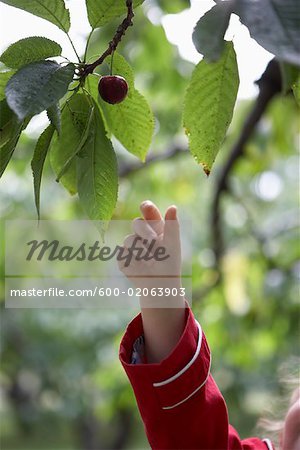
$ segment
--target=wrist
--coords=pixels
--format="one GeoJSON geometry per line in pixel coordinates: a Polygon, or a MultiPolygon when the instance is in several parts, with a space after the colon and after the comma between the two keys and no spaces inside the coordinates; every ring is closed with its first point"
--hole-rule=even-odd
{"type": "Polygon", "coordinates": [[[172,308],[148,308],[142,309],[142,317],[145,342],[145,350],[148,363],[157,363],[165,359],[170,354],[177,344],[183,332],[185,325],[186,310],[185,309],[186,305],[184,300],[180,307],[172,308]]]}
{"type": "Polygon", "coordinates": [[[140,305],[141,309],[145,309],[152,308],[156,309],[171,308],[180,308],[184,307],[185,303],[185,298],[186,294],[185,290],[182,286],[180,277],[173,277],[175,278],[165,277],[167,278],[161,277],[162,278],[155,277],[154,279],[150,278],[143,281],[143,286],[141,286],[140,299],[140,305]]]}

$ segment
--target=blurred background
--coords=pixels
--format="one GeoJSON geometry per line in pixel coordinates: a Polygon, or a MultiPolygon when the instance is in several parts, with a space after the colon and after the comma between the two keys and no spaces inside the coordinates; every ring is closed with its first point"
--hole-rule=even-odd
{"type": "MultiPolygon", "coordinates": [[[[257,421],[280,392],[277,372],[281,365],[299,353],[299,236],[298,191],[299,111],[292,95],[274,96],[227,177],[227,187],[220,192],[220,177],[256,100],[258,88],[254,81],[260,78],[272,56],[250,39],[248,31],[233,18],[227,37],[234,37],[240,71],[241,85],[234,118],[211,175],[208,179],[188,152],[181,121],[184,92],[194,66],[201,58],[192,47],[191,32],[199,17],[213,5],[213,1],[157,0],[148,0],[136,12],[134,27],[130,29],[119,48],[134,68],[137,87],[148,99],[156,118],[156,130],[147,165],[142,166],[115,141],[120,169],[119,199],[114,219],[131,219],[139,215],[139,202],[149,198],[163,209],[172,204],[177,204],[180,216],[193,222],[193,309],[207,336],[213,353],[212,372],[228,404],[230,421],[243,438],[254,435],[257,421]]],[[[136,311],[43,310],[6,310],[1,301],[1,365],[0,378],[1,450],[64,450],[149,449],[131,389],[118,360],[118,346],[126,325],[136,311]]],[[[45,125],[45,116],[39,115],[28,127],[0,184],[0,208],[2,233],[5,219],[36,219],[30,162],[36,137],[45,125]]],[[[16,9],[0,4],[1,28],[1,51],[14,41],[30,35],[44,35],[63,43],[66,57],[74,58],[63,34],[49,23],[16,9]]],[[[47,161],[41,192],[42,219],[86,219],[76,197],[72,197],[55,181],[51,167],[47,161]]],[[[89,29],[83,0],[68,0],[73,22],[72,37],[82,53],[89,29]]],[[[89,53],[91,60],[105,49],[117,25],[117,21],[94,34],[89,53]]],[[[4,300],[4,261],[1,257],[1,299],[4,300]]],[[[1,239],[1,253],[3,257],[4,239],[1,239]]]]}

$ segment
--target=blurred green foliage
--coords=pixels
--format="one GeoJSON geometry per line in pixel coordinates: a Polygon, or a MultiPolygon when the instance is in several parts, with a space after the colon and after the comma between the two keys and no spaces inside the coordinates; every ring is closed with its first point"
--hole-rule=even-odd
{"type": "MultiPolygon", "coordinates": [[[[193,224],[193,308],[207,335],[213,354],[213,373],[228,404],[230,420],[244,438],[253,434],[256,421],[279,390],[277,370],[291,355],[299,354],[299,312],[298,293],[299,271],[299,243],[297,229],[298,144],[299,134],[298,109],[291,95],[274,100],[247,146],[246,155],[238,161],[231,178],[234,195],[227,196],[222,205],[223,229],[227,249],[220,266],[216,267],[212,246],[209,220],[212,196],[218,173],[239,134],[252,102],[239,102],[227,139],[219,155],[214,173],[207,179],[188,153],[154,163],[122,179],[115,219],[131,219],[139,215],[138,203],[150,197],[162,209],[173,203],[178,205],[180,217],[190,219],[193,224]]],[[[117,314],[111,311],[68,310],[6,310],[1,301],[1,449],[6,450],[110,449],[121,448],[135,449],[149,448],[128,381],[118,361],[118,345],[126,325],[136,311],[124,311],[117,314]]],[[[184,91],[193,66],[180,58],[176,50],[166,39],[163,28],[152,24],[139,10],[134,26],[119,49],[134,67],[138,87],[151,103],[157,120],[152,152],[159,154],[172,145],[186,145],[180,122],[184,91]]],[[[35,212],[29,163],[34,146],[34,138],[28,134],[23,139],[0,185],[2,228],[5,219],[20,218],[35,218],[35,212]]],[[[42,219],[80,219],[85,217],[76,197],[71,198],[60,185],[53,182],[53,174],[47,161],[42,186],[42,219]]],[[[97,35],[90,48],[90,55],[99,54],[110,38],[113,28],[109,25],[97,35]]],[[[119,147],[119,163],[133,163],[136,159],[119,147]]],[[[169,12],[169,2],[159,1],[159,5],[169,12]]],[[[178,1],[173,3],[176,10],[187,3],[178,1]]],[[[2,257],[0,273],[4,274],[4,262],[2,257]]],[[[0,286],[4,300],[4,283],[0,286]]]]}

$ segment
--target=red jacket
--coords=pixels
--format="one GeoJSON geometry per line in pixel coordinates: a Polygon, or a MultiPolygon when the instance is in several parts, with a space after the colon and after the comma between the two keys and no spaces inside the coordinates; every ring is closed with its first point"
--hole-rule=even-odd
{"type": "Polygon", "coordinates": [[[228,422],[228,416],[226,404],[210,372],[211,357],[208,345],[200,326],[194,317],[191,309],[186,308],[186,325],[180,340],[170,355],[160,363],[150,364],[131,364],[133,346],[137,338],[143,335],[142,319],[140,313],[128,326],[120,346],[120,360],[132,385],[149,442],[152,449],[229,450],[275,450],[268,439],[262,440],[255,438],[241,440],[237,432],[228,422]]]}

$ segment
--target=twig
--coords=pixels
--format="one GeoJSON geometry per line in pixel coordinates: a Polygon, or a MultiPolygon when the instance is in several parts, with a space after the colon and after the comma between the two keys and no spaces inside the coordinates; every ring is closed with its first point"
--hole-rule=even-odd
{"type": "Polygon", "coordinates": [[[281,92],[282,86],[280,69],[279,64],[274,58],[268,65],[260,80],[256,81],[259,87],[259,93],[254,106],[249,115],[246,121],[239,138],[232,150],[227,161],[222,169],[216,185],[215,191],[212,203],[211,223],[212,235],[212,241],[217,263],[224,251],[224,246],[221,219],[221,201],[224,193],[230,191],[230,187],[228,183],[230,175],[236,163],[244,153],[246,144],[251,136],[264,113],[268,105],[275,95],[281,92]]]}
{"type": "Polygon", "coordinates": [[[121,40],[125,33],[128,28],[133,25],[134,12],[133,9],[132,0],[126,0],[127,15],[120,25],[118,27],[113,38],[109,43],[107,48],[101,56],[94,62],[90,64],[85,64],[81,69],[81,79],[83,80],[90,74],[95,70],[95,68],[102,64],[107,56],[111,55],[116,49],[121,40]]]}
{"type": "Polygon", "coordinates": [[[166,152],[157,154],[150,154],[145,163],[138,162],[129,164],[124,164],[120,166],[119,171],[119,177],[125,177],[130,175],[140,170],[145,168],[154,163],[159,161],[163,161],[177,156],[181,154],[187,153],[187,148],[181,147],[175,144],[175,145],[169,148],[166,152]]]}

